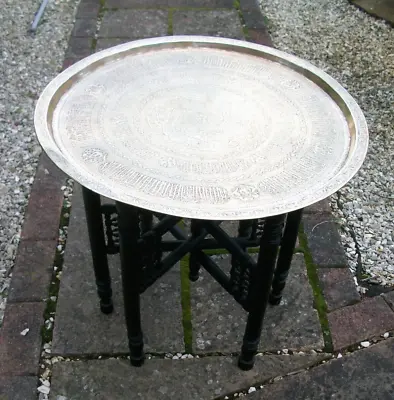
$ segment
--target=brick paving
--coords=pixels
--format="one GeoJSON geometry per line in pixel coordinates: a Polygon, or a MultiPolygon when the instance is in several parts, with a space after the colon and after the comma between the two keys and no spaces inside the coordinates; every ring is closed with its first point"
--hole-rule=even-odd
{"type": "Polygon", "coordinates": [[[391,0],[377,0],[379,1],[371,0],[351,0],[352,3],[358,7],[364,10],[372,15],[382,19],[394,26],[394,2],[391,0]]]}
{"type": "Polygon", "coordinates": [[[393,313],[389,306],[381,296],[377,296],[354,305],[337,310],[328,315],[334,350],[339,350],[376,336],[386,331],[394,330],[394,322],[393,313]]]}
{"type": "MultiPolygon", "coordinates": [[[[305,209],[300,253],[295,256],[283,304],[269,310],[265,323],[261,350],[266,352],[259,356],[254,370],[244,373],[237,368],[233,354],[239,351],[245,313],[204,273],[198,282],[187,284],[183,279],[185,266],[182,262],[143,296],[143,322],[148,351],[153,354],[142,368],[133,368],[128,364],[118,259],[111,257],[115,312],[107,317],[99,312],[87,240],[87,235],[79,186],[75,186],[68,238],[59,292],[56,283],[51,282],[63,196],[61,189],[66,177],[43,155],[40,161],[27,210],[3,325],[0,329],[0,399],[37,399],[39,364],[51,365],[52,356],[59,357],[49,371],[52,390],[49,398],[54,400],[83,399],[217,399],[243,392],[251,399],[287,398],[298,399],[332,398],[333,394],[349,399],[367,399],[371,392],[379,399],[394,398],[392,380],[394,357],[393,339],[383,340],[381,335],[394,329],[394,292],[363,300],[356,291],[327,201],[323,201],[305,209]],[[55,329],[43,335],[44,313],[48,317],[48,297],[56,293],[55,329]],[[370,347],[360,351],[358,343],[369,339],[370,347]],[[343,353],[341,360],[331,360],[333,351],[343,353]],[[44,346],[51,346],[52,354],[40,355],[44,346]],[[200,357],[186,358],[186,352],[200,357]],[[29,332],[24,336],[20,333],[27,328],[29,332]]],[[[64,68],[96,51],[134,39],[175,34],[200,34],[238,38],[266,45],[272,44],[259,8],[253,0],[105,0],[80,0],[64,63],[64,68]]],[[[217,255],[224,269],[229,265],[226,255],[217,255]]],[[[234,231],[234,224],[229,223],[226,228],[234,231]]]]}
{"type": "Polygon", "coordinates": [[[246,400],[311,399],[347,399],[368,400],[372,398],[383,400],[391,400],[394,396],[394,380],[392,379],[394,372],[393,354],[394,350],[394,340],[390,339],[371,348],[351,354],[347,356],[317,367],[292,377],[288,377],[273,385],[268,385],[258,392],[250,396],[246,400]]]}
{"type": "Polygon", "coordinates": [[[317,272],[320,284],[326,303],[328,312],[330,312],[343,307],[354,304],[360,301],[360,296],[355,286],[353,276],[348,268],[326,268],[320,267],[317,272]]]}

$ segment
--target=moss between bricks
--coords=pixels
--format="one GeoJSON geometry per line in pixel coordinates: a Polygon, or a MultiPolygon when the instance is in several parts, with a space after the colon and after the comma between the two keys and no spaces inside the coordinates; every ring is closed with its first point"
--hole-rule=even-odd
{"type": "MultiPolygon", "coordinates": [[[[104,16],[104,13],[109,10],[105,5],[105,0],[99,0],[99,4],[100,4],[99,10],[97,18],[97,27],[99,27],[100,24],[104,16]]],[[[97,36],[99,32],[99,28],[98,28],[97,28],[94,36],[92,39],[91,49],[94,53],[95,52],[97,45],[97,36]]]]}
{"type": "Polygon", "coordinates": [[[302,226],[301,224],[299,238],[301,246],[303,250],[308,277],[313,291],[314,301],[314,305],[318,313],[319,319],[321,325],[325,347],[324,348],[324,352],[333,352],[333,348],[332,339],[330,331],[329,326],[327,315],[327,306],[324,298],[322,292],[319,282],[316,265],[313,262],[312,256],[310,251],[308,247],[307,239],[302,226]]]}
{"type": "Polygon", "coordinates": [[[245,37],[245,39],[249,39],[249,34],[248,29],[246,25],[244,17],[241,10],[240,4],[240,0],[234,0],[233,5],[237,12],[241,22],[243,33],[245,37]]]}
{"type": "Polygon", "coordinates": [[[99,10],[99,17],[102,17],[103,16],[103,12],[104,12],[106,8],[105,6],[106,0],[99,0],[100,7],[99,10]]]}
{"type": "Polygon", "coordinates": [[[57,271],[53,270],[49,289],[48,298],[46,303],[46,307],[44,311],[44,324],[41,329],[42,344],[48,343],[52,341],[53,331],[53,323],[51,329],[48,329],[45,325],[45,321],[54,316],[56,311],[57,298],[59,290],[60,281],[57,277],[57,272],[61,271],[61,267],[63,263],[63,256],[60,251],[56,250],[53,266],[57,267],[57,271]],[[54,296],[56,296],[56,300],[54,301],[50,299],[54,296]]]}
{"type": "Polygon", "coordinates": [[[233,5],[233,6],[236,10],[240,11],[240,0],[234,0],[233,5]]]}
{"type": "Polygon", "coordinates": [[[97,38],[93,38],[92,40],[91,47],[92,52],[95,52],[97,45],[97,38]]]}
{"type": "Polygon", "coordinates": [[[168,24],[167,31],[168,35],[173,35],[173,15],[174,9],[172,8],[168,10],[168,24]]]}
{"type": "Polygon", "coordinates": [[[270,24],[270,20],[264,15],[262,15],[262,17],[264,24],[266,26],[267,30],[270,24]]]}
{"type": "Polygon", "coordinates": [[[50,361],[51,354],[45,355],[45,346],[51,342],[52,342],[58,296],[60,285],[61,274],[64,260],[64,256],[67,237],[67,230],[69,223],[71,207],[68,199],[64,197],[59,224],[59,236],[53,264],[52,274],[48,291],[48,296],[43,316],[44,320],[41,329],[41,335],[42,339],[41,344],[41,351],[39,363],[39,376],[46,374],[45,379],[51,381],[52,370],[50,361]],[[53,319],[48,326],[45,322],[52,317],[53,319]],[[62,229],[64,236],[60,234],[62,229]]]}
{"type": "MultiPolygon", "coordinates": [[[[51,328],[47,329],[45,325],[45,321],[54,316],[56,310],[57,300],[60,284],[59,274],[62,270],[64,259],[64,254],[66,243],[67,242],[63,242],[61,250],[56,249],[54,260],[51,280],[48,293],[48,297],[44,314],[44,324],[41,329],[42,339],[43,344],[52,341],[53,332],[53,328],[54,324],[52,322],[51,328]],[[56,297],[55,301],[51,300],[51,297],[56,297]]],[[[69,217],[71,209],[66,205],[65,200],[62,207],[59,225],[59,230],[69,225],[69,217]]],[[[59,241],[58,244],[62,244],[59,241]]]]}

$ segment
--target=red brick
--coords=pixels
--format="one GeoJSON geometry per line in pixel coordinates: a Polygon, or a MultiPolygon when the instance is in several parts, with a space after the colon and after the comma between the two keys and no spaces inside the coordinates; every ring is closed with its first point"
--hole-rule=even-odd
{"type": "Polygon", "coordinates": [[[43,300],[47,295],[51,276],[52,268],[56,247],[57,241],[55,239],[47,241],[30,241],[22,240],[19,245],[10,287],[8,301],[10,302],[39,301],[43,300]]]}
{"type": "Polygon", "coordinates": [[[42,154],[33,184],[25,216],[25,220],[22,231],[22,239],[31,240],[52,240],[58,238],[59,219],[63,201],[63,195],[61,187],[65,180],[65,176],[48,158],[45,154],[42,154]]]}
{"type": "Polygon", "coordinates": [[[240,7],[241,11],[253,11],[257,13],[261,14],[261,9],[259,5],[258,0],[240,0],[240,7]]]}
{"type": "Polygon", "coordinates": [[[74,27],[72,32],[72,36],[79,37],[93,37],[96,31],[96,28],[97,22],[96,18],[79,18],[75,20],[75,22],[74,27]]]}
{"type": "Polygon", "coordinates": [[[93,43],[92,38],[88,37],[77,37],[71,36],[69,41],[68,46],[66,53],[65,58],[72,58],[77,59],[77,58],[81,59],[88,56],[93,53],[92,47],[93,43]]]}
{"type": "Polygon", "coordinates": [[[323,288],[324,287],[331,286],[345,280],[351,280],[354,286],[355,286],[353,277],[349,269],[345,268],[320,268],[318,271],[319,280],[323,288]]]}
{"type": "Polygon", "coordinates": [[[79,57],[75,58],[71,57],[69,58],[65,58],[63,61],[62,70],[64,70],[66,69],[77,62],[86,57],[79,57]]]}
{"type": "Polygon", "coordinates": [[[0,330],[0,375],[34,375],[38,373],[38,364],[40,355],[41,343],[41,326],[43,322],[43,315],[45,307],[45,303],[37,303],[17,303],[7,305],[3,324],[0,330]],[[29,328],[29,332],[24,337],[20,334],[25,328],[29,328]]]}
{"type": "Polygon", "coordinates": [[[142,8],[146,7],[150,8],[155,7],[196,7],[194,8],[202,7],[206,7],[211,9],[218,8],[233,8],[234,0],[106,0],[105,6],[108,8],[142,8]]]}
{"type": "Polygon", "coordinates": [[[317,399],[368,400],[372,399],[381,400],[392,400],[394,396],[394,340],[390,339],[381,342],[364,350],[353,352],[342,357],[282,379],[270,384],[265,385],[263,389],[246,396],[245,400],[296,400],[317,399]]]}
{"type": "Polygon", "coordinates": [[[328,314],[328,319],[333,342],[334,350],[339,350],[379,335],[387,331],[394,329],[394,313],[382,297],[374,297],[357,304],[340,309],[328,314]]]}
{"type": "Polygon", "coordinates": [[[345,253],[338,231],[336,223],[330,214],[303,214],[303,227],[314,263],[319,267],[346,268],[347,266],[347,261],[345,253]]]}
{"type": "Polygon", "coordinates": [[[307,207],[304,209],[304,213],[313,213],[311,214],[320,213],[330,213],[332,212],[329,203],[328,199],[324,199],[320,201],[307,207]]]}
{"type": "Polygon", "coordinates": [[[389,292],[384,294],[383,297],[393,310],[394,310],[394,290],[393,290],[389,292]]]}
{"type": "Polygon", "coordinates": [[[246,27],[252,29],[262,30],[266,30],[266,28],[263,15],[259,11],[255,10],[247,10],[242,12],[242,16],[244,20],[246,27]]]}
{"type": "Polygon", "coordinates": [[[352,274],[347,268],[318,268],[318,274],[319,280],[327,306],[329,312],[336,309],[356,303],[361,300],[357,291],[352,274]]]}
{"type": "Polygon", "coordinates": [[[76,15],[76,18],[97,18],[99,13],[100,7],[100,1],[98,0],[81,0],[81,1],[78,7],[76,15]]]}
{"type": "Polygon", "coordinates": [[[252,29],[248,29],[248,34],[249,38],[248,40],[254,43],[263,45],[271,47],[273,47],[273,44],[271,40],[270,36],[266,30],[252,29]]]}

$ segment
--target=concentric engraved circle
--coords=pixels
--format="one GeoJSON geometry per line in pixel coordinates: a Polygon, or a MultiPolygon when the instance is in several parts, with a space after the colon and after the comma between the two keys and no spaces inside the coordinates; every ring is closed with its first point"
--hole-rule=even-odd
{"type": "Polygon", "coordinates": [[[90,56],[66,70],[47,86],[37,105],[35,119],[37,134],[44,148],[59,166],[84,185],[114,199],[159,212],[186,217],[213,219],[243,219],[261,217],[290,211],[308,205],[329,195],[346,183],[360,166],[365,156],[368,140],[367,127],[361,111],[351,96],[332,78],[304,61],[273,49],[234,40],[202,37],[174,37],[143,40],[118,46],[90,56]]]}

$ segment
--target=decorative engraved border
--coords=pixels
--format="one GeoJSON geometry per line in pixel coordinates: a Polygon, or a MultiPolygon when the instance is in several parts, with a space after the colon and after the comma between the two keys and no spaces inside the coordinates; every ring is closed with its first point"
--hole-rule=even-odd
{"type": "Polygon", "coordinates": [[[368,146],[368,129],[364,115],[354,99],[338,82],[322,71],[308,62],[294,56],[272,48],[243,41],[213,37],[195,36],[175,36],[139,40],[113,47],[94,54],[78,62],[64,71],[48,84],[37,102],[34,119],[37,136],[44,150],[58,167],[84,186],[106,197],[143,208],[167,214],[190,218],[218,220],[251,219],[265,217],[288,212],[307,206],[325,198],[335,192],[348,182],[360,168],[365,158],[368,146]],[[285,65],[305,76],[324,90],[337,104],[346,117],[352,135],[349,156],[342,168],[330,181],[321,183],[307,193],[299,194],[296,199],[292,198],[286,198],[271,206],[261,204],[261,208],[240,208],[236,204],[234,211],[224,211],[219,205],[208,209],[201,209],[201,205],[191,203],[189,208],[178,203],[174,204],[160,204],[156,201],[138,198],[128,191],[110,188],[101,184],[96,177],[84,171],[83,173],[73,166],[60,150],[54,140],[50,129],[52,115],[57,103],[62,95],[73,83],[77,79],[95,69],[100,65],[111,59],[120,59],[123,53],[150,51],[156,48],[172,48],[174,47],[208,47],[228,50],[263,57],[285,65]]]}

